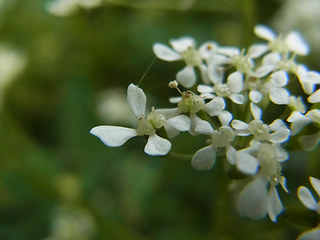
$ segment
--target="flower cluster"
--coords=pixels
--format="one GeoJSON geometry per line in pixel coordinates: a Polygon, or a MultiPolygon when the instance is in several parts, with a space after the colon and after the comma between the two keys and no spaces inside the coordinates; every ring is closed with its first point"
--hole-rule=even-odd
{"type": "Polygon", "coordinates": [[[191,165],[198,170],[210,170],[214,165],[219,152],[223,151],[229,169],[247,177],[248,181],[237,197],[237,209],[241,215],[259,219],[267,215],[274,223],[284,208],[277,191],[279,185],[287,194],[286,180],[282,171],[282,163],[290,158],[286,148],[290,143],[290,138],[295,137],[299,138],[303,149],[311,150],[318,144],[320,137],[320,112],[314,104],[320,102],[320,90],[317,90],[320,83],[320,74],[297,62],[296,57],[307,55],[310,49],[298,32],[277,35],[266,26],[257,25],[254,30],[255,34],[262,39],[262,43],[255,43],[247,49],[222,46],[210,40],[197,47],[194,38],[188,37],[170,40],[170,46],[160,43],[154,43],[153,50],[157,58],[166,61],[181,61],[186,64],[169,83],[169,87],[176,89],[179,95],[168,99],[177,106],[170,108],[153,108],[146,114],[146,97],[142,89],[132,83],[127,89],[127,100],[130,108],[137,119],[137,128],[133,129],[115,126],[100,126],[92,128],[91,133],[101,139],[107,146],[114,147],[120,146],[133,136],[147,136],[148,138],[144,151],[150,155],[167,155],[171,147],[170,139],[178,135],[180,131],[188,132],[192,135],[204,135],[208,137],[207,144],[195,152],[191,160],[191,165]],[[298,136],[299,131],[308,126],[315,128],[317,134],[302,136],[298,136]],[[309,144],[302,144],[307,140],[309,144]]]}

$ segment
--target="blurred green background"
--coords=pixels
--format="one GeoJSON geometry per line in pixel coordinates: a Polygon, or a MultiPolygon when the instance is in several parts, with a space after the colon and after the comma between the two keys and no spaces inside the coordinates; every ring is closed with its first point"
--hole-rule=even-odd
{"type": "MultiPolygon", "coordinates": [[[[193,169],[189,162],[193,153],[205,144],[205,138],[200,137],[190,138],[185,132],[173,140],[173,152],[191,155],[183,160],[173,157],[150,157],[143,153],[144,142],[143,138],[134,138],[120,148],[108,148],[88,132],[92,127],[104,124],[130,126],[130,112],[113,106],[113,101],[125,107],[127,86],[131,83],[137,84],[155,57],[151,46],[156,42],[167,43],[169,39],[184,36],[193,36],[199,44],[212,39],[220,44],[247,47],[256,40],[252,29],[258,22],[277,28],[274,18],[285,1],[269,0],[165,0],[117,0],[101,2],[100,6],[88,9],[81,7],[68,16],[61,17],[47,12],[48,0],[1,0],[0,5],[0,46],[22,58],[9,64],[16,72],[0,85],[1,106],[0,111],[0,240],[41,239],[59,240],[114,239],[185,239],[292,239],[307,228],[299,227],[280,217],[277,225],[267,219],[256,221],[238,216],[234,205],[235,197],[230,180],[223,170],[223,165],[219,160],[211,172],[199,172],[193,169]]],[[[156,60],[140,85],[147,95],[150,106],[170,107],[167,98],[177,94],[172,90],[168,90],[167,83],[173,79],[183,63],[169,63],[156,60]]],[[[318,152],[309,153],[310,165],[300,165],[306,154],[296,152],[291,160],[292,168],[285,170],[291,195],[280,194],[285,206],[301,206],[296,197],[296,186],[307,183],[309,174],[319,178],[318,152]]],[[[320,69],[320,65],[316,52],[302,60],[312,69],[320,69]]],[[[0,64],[0,82],[2,69],[0,64]]]]}

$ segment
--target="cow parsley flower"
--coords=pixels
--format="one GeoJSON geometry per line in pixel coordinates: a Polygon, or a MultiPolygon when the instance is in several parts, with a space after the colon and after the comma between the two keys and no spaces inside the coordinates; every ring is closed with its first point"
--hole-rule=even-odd
{"type": "Polygon", "coordinates": [[[241,215],[250,217],[254,219],[258,219],[263,218],[267,213],[272,221],[275,222],[277,217],[283,210],[283,206],[279,197],[276,187],[279,183],[281,185],[284,191],[288,192],[286,185],[286,179],[281,173],[282,169],[280,164],[288,159],[288,154],[279,144],[271,143],[261,143],[257,142],[249,148],[236,152],[235,158],[237,168],[246,174],[252,175],[256,175],[253,180],[240,193],[237,200],[237,209],[241,215]]]}
{"type": "Polygon", "coordinates": [[[142,89],[132,84],[130,84],[127,91],[127,98],[128,104],[138,121],[138,125],[137,129],[134,129],[116,126],[98,126],[91,129],[90,133],[100,138],[101,141],[108,146],[113,147],[117,147],[122,145],[131,138],[137,136],[148,136],[148,140],[144,150],[148,155],[166,155],[169,151],[171,147],[171,143],[167,140],[157,135],[156,131],[162,127],[168,128],[169,130],[174,129],[181,131],[188,131],[190,127],[190,121],[188,117],[181,115],[168,119],[164,115],[159,112],[157,112],[153,109],[149,114],[145,116],[146,101],[146,97],[142,89]]]}
{"type": "Polygon", "coordinates": [[[320,110],[318,109],[313,109],[309,111],[304,115],[301,112],[297,111],[293,111],[287,119],[287,121],[291,123],[290,128],[293,136],[294,135],[295,135],[301,131],[303,127],[313,122],[319,126],[320,126],[320,110]]]}
{"type": "Polygon", "coordinates": [[[225,111],[219,115],[219,119],[222,125],[219,129],[215,130],[212,127],[209,123],[199,118],[196,120],[198,121],[197,126],[194,131],[201,134],[209,135],[210,137],[209,141],[210,145],[200,149],[193,156],[191,163],[193,167],[197,170],[210,170],[215,163],[216,156],[216,152],[218,148],[226,148],[226,153],[227,159],[230,164],[235,164],[234,156],[236,151],[231,144],[234,140],[235,136],[234,132],[232,128],[228,126],[232,118],[232,114],[226,111],[225,111]]]}
{"type": "Polygon", "coordinates": [[[250,105],[252,114],[255,120],[250,121],[248,124],[242,121],[236,119],[231,122],[231,126],[236,130],[235,133],[238,136],[245,136],[254,135],[254,141],[269,141],[275,143],[282,143],[288,140],[289,134],[290,136],[290,131],[285,124],[281,119],[277,119],[273,121],[270,125],[265,124],[261,119],[262,114],[262,110],[255,104],[251,103],[250,105]]]}
{"type": "MultiPolygon", "coordinates": [[[[178,84],[176,80],[169,83],[169,87],[176,88],[181,95],[180,97],[171,98],[170,101],[173,103],[177,103],[177,108],[157,109],[156,111],[160,112],[169,118],[177,115],[182,113],[189,114],[191,122],[190,130],[190,134],[195,135],[199,134],[195,129],[202,123],[197,115],[198,111],[203,111],[207,113],[211,117],[217,116],[220,118],[224,118],[225,114],[224,107],[225,109],[225,102],[223,98],[217,97],[213,98],[210,102],[206,103],[204,98],[190,91],[181,92],[178,88],[178,84]]],[[[204,127],[201,124],[200,127],[204,127]]]]}
{"type": "MultiPolygon", "coordinates": [[[[313,211],[316,211],[320,216],[320,201],[317,202],[313,196],[309,189],[304,186],[300,186],[298,189],[297,193],[298,197],[304,206],[313,211]]],[[[298,236],[297,240],[316,240],[320,239],[320,223],[317,227],[303,233],[298,236]]],[[[316,178],[312,177],[309,178],[311,184],[316,192],[319,198],[320,198],[320,180],[316,178]]]]}
{"type": "Polygon", "coordinates": [[[177,39],[172,39],[169,44],[174,48],[172,49],[165,45],[161,43],[155,43],[153,46],[153,50],[156,56],[160,59],[167,61],[173,61],[184,60],[187,66],[185,67],[177,73],[176,78],[179,83],[185,87],[188,88],[192,87],[195,83],[197,78],[194,68],[195,67],[202,69],[201,66],[203,65],[201,56],[199,51],[195,49],[195,42],[193,38],[189,37],[184,37],[177,39]]]}
{"type": "Polygon", "coordinates": [[[277,36],[269,27],[262,25],[257,25],[254,29],[255,34],[259,37],[268,41],[265,50],[272,50],[270,51],[286,54],[290,51],[295,53],[299,55],[307,55],[309,52],[309,46],[305,42],[302,37],[299,33],[295,31],[291,32],[287,35],[281,35],[277,36]]]}
{"type": "Polygon", "coordinates": [[[235,103],[238,104],[243,104],[244,102],[244,96],[240,94],[239,94],[243,89],[243,75],[239,72],[238,71],[229,75],[226,83],[223,83],[223,81],[222,76],[213,80],[213,87],[205,85],[198,85],[198,91],[202,94],[200,95],[206,98],[216,98],[218,97],[224,100],[224,97],[227,97],[235,103]],[[210,93],[214,93],[214,95],[212,94],[210,93]]]}

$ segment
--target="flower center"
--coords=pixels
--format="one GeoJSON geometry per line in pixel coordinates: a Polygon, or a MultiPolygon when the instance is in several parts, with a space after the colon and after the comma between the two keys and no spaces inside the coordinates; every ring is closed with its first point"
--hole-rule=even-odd
{"type": "Polygon", "coordinates": [[[280,163],[277,159],[276,152],[277,152],[275,148],[277,146],[267,143],[262,143],[259,147],[259,149],[257,153],[257,158],[259,161],[261,167],[261,171],[265,176],[269,177],[270,181],[275,185],[276,185],[280,182],[281,174],[281,167],[280,163]]]}
{"type": "Polygon", "coordinates": [[[226,97],[230,96],[231,92],[231,91],[230,87],[226,84],[217,84],[215,87],[215,92],[218,96],[222,97],[226,97]]]}
{"type": "Polygon", "coordinates": [[[183,52],[182,53],[181,55],[182,57],[185,61],[187,65],[192,67],[196,66],[200,66],[202,61],[202,60],[198,51],[194,49],[194,47],[193,46],[189,46],[187,50],[183,52]]]}
{"type": "Polygon", "coordinates": [[[196,113],[202,109],[204,108],[205,104],[204,99],[201,97],[192,93],[193,92],[183,92],[182,96],[182,100],[178,103],[178,107],[181,112],[185,112],[196,113]]]}
{"type": "Polygon", "coordinates": [[[281,53],[287,53],[288,51],[288,46],[284,39],[282,38],[284,37],[279,36],[278,38],[273,41],[269,42],[268,45],[271,51],[281,53]]]}
{"type": "Polygon", "coordinates": [[[252,120],[248,125],[250,131],[253,136],[254,134],[255,139],[259,141],[269,140],[269,128],[267,124],[265,124],[260,120],[252,120]]]}
{"type": "Polygon", "coordinates": [[[167,119],[166,118],[162,113],[156,112],[155,113],[154,107],[151,112],[145,118],[144,116],[138,120],[137,134],[141,136],[142,135],[151,135],[155,134],[156,130],[160,128],[165,125],[167,119]]]}
{"type": "Polygon", "coordinates": [[[250,73],[250,72],[252,68],[252,64],[248,57],[244,56],[242,52],[240,55],[236,55],[231,57],[231,62],[237,69],[239,71],[243,73],[250,73]]]}
{"type": "Polygon", "coordinates": [[[294,62],[294,61],[290,59],[285,59],[287,60],[283,60],[279,62],[278,63],[278,67],[282,70],[289,72],[291,72],[296,73],[297,71],[297,66],[294,62]]]}
{"type": "Polygon", "coordinates": [[[218,131],[216,130],[214,131],[212,135],[212,139],[211,144],[216,147],[228,147],[230,144],[234,139],[234,135],[233,131],[230,127],[226,126],[221,126],[218,131]]]}

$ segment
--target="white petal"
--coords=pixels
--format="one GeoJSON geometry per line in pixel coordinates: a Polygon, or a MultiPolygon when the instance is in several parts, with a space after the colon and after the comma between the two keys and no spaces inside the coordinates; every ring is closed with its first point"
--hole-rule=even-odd
{"type": "Polygon", "coordinates": [[[218,114],[218,116],[219,120],[221,124],[221,125],[225,126],[229,125],[230,121],[232,120],[233,116],[230,112],[223,110],[218,114]]]}
{"type": "Polygon", "coordinates": [[[274,143],[282,143],[288,140],[289,139],[290,131],[289,129],[284,129],[280,130],[271,134],[270,133],[270,138],[269,140],[274,143]]]}
{"type": "Polygon", "coordinates": [[[165,125],[164,127],[166,131],[168,139],[169,138],[173,138],[179,135],[180,131],[173,127],[174,126],[169,125],[165,125]]]}
{"type": "Polygon", "coordinates": [[[308,120],[310,119],[305,118],[299,121],[293,122],[290,127],[291,131],[291,134],[292,136],[298,134],[303,128],[304,127],[308,124],[312,122],[313,121],[308,120]]]}
{"type": "Polygon", "coordinates": [[[268,214],[270,218],[273,222],[276,222],[277,215],[279,215],[283,210],[284,209],[280,199],[277,191],[275,187],[274,186],[270,186],[270,188],[268,196],[267,208],[268,214]]]}
{"type": "Polygon", "coordinates": [[[247,130],[248,128],[248,124],[245,123],[245,122],[238,120],[233,120],[231,123],[231,125],[234,129],[239,130],[247,130]]]}
{"type": "Polygon", "coordinates": [[[320,124],[320,109],[316,108],[317,109],[313,109],[307,112],[306,117],[312,120],[313,122],[318,123],[320,124]]]}
{"type": "Polygon", "coordinates": [[[199,93],[211,93],[213,92],[213,88],[211,86],[205,85],[200,85],[202,84],[198,85],[197,90],[199,93]]]}
{"type": "Polygon", "coordinates": [[[223,55],[230,56],[230,57],[232,56],[239,55],[240,53],[240,49],[236,47],[219,47],[217,50],[217,52],[223,55]]]}
{"type": "Polygon", "coordinates": [[[170,103],[177,103],[181,101],[182,99],[182,97],[180,96],[176,97],[170,97],[169,100],[170,103]]]}
{"type": "Polygon", "coordinates": [[[318,84],[320,84],[320,76],[319,72],[312,71],[308,71],[305,76],[304,78],[303,76],[303,81],[305,81],[309,83],[318,84]]]}
{"type": "Polygon", "coordinates": [[[296,135],[303,127],[312,122],[312,120],[304,116],[304,115],[297,111],[293,111],[295,112],[292,112],[290,116],[289,116],[287,120],[288,122],[292,122],[290,127],[291,131],[291,135],[296,135]]]}
{"type": "Polygon", "coordinates": [[[255,44],[250,47],[248,51],[248,56],[252,58],[257,58],[261,56],[268,51],[268,45],[263,43],[257,43],[259,44],[255,44]]]}
{"type": "Polygon", "coordinates": [[[215,147],[209,146],[205,147],[197,151],[194,155],[191,162],[192,167],[196,169],[197,170],[210,170],[213,166],[215,164],[216,152],[214,148],[215,147]]]}
{"type": "Polygon", "coordinates": [[[311,185],[312,183],[312,185],[314,189],[317,193],[320,198],[320,180],[316,178],[312,177],[309,178],[311,185]]]}
{"type": "Polygon", "coordinates": [[[245,151],[238,151],[236,155],[236,165],[239,171],[240,171],[246,174],[253,175],[257,173],[259,165],[258,160],[254,157],[249,154],[245,151]]]}
{"type": "Polygon", "coordinates": [[[234,131],[236,136],[247,136],[251,135],[251,132],[247,129],[243,129],[239,130],[236,130],[234,131]]]}
{"type": "Polygon", "coordinates": [[[219,67],[217,67],[214,65],[209,65],[208,68],[208,76],[211,82],[215,84],[219,84],[222,83],[223,79],[223,69],[219,67]]]}
{"type": "Polygon", "coordinates": [[[301,145],[303,150],[307,151],[311,151],[315,149],[319,143],[320,141],[320,131],[319,131],[314,134],[302,136],[298,138],[298,140],[300,144],[301,145]]]}
{"type": "Polygon", "coordinates": [[[171,147],[171,143],[166,139],[160,137],[156,134],[152,135],[150,135],[144,149],[145,153],[147,153],[148,155],[155,156],[153,155],[161,156],[165,155],[170,151],[171,147]]]}
{"type": "Polygon", "coordinates": [[[170,40],[170,44],[171,44],[174,50],[180,53],[187,50],[190,46],[191,47],[195,45],[195,42],[193,38],[189,37],[182,37],[178,39],[174,39],[170,40]]]}
{"type": "Polygon", "coordinates": [[[309,189],[303,186],[300,186],[298,189],[298,193],[297,193],[300,200],[308,209],[316,211],[318,206],[317,207],[317,203],[312,195],[312,194],[309,189]]]}
{"type": "Polygon", "coordinates": [[[257,36],[266,40],[271,41],[275,40],[277,36],[269,27],[262,25],[257,25],[256,27],[255,25],[254,31],[257,36]]]}
{"type": "Polygon", "coordinates": [[[249,92],[249,99],[254,103],[258,103],[262,100],[263,96],[262,93],[257,90],[253,90],[249,92]]]}
{"type": "Polygon", "coordinates": [[[265,217],[265,216],[267,212],[267,198],[266,183],[262,178],[258,177],[250,183],[242,190],[237,199],[237,208],[240,215],[249,217],[256,220],[265,217]]]}
{"type": "Polygon", "coordinates": [[[318,90],[313,93],[313,94],[309,96],[307,100],[308,100],[308,102],[312,103],[316,103],[320,102],[320,89],[318,89],[318,90]]]}
{"type": "Polygon", "coordinates": [[[201,56],[202,57],[206,59],[208,59],[213,52],[218,48],[218,44],[217,43],[212,41],[209,41],[204,43],[199,47],[199,51],[201,56]]]}
{"type": "Polygon", "coordinates": [[[288,129],[284,122],[282,121],[284,120],[278,119],[274,120],[269,126],[271,131],[275,132],[278,131],[286,129],[288,129]]]}
{"type": "Polygon", "coordinates": [[[287,85],[289,78],[287,72],[283,71],[276,71],[278,72],[274,72],[271,76],[270,75],[271,81],[275,86],[282,87],[286,85],[287,85]]]}
{"type": "Polygon", "coordinates": [[[302,233],[303,234],[300,234],[296,240],[319,240],[320,238],[320,226],[318,225],[317,227],[302,233]]]}
{"type": "Polygon", "coordinates": [[[290,50],[300,55],[307,55],[309,52],[309,48],[308,44],[307,44],[299,33],[294,31],[294,32],[289,33],[289,34],[286,39],[286,43],[288,44],[290,50]]]}
{"type": "Polygon", "coordinates": [[[288,122],[294,122],[302,119],[306,117],[300,112],[298,111],[293,111],[287,119],[288,122]]]}
{"type": "Polygon", "coordinates": [[[215,98],[210,101],[210,102],[206,104],[204,110],[211,116],[217,116],[225,107],[225,102],[223,98],[219,97],[215,97],[215,98]]]}
{"type": "Polygon", "coordinates": [[[181,59],[181,55],[177,53],[167,46],[163,44],[159,43],[157,43],[153,45],[153,50],[156,56],[160,59],[167,61],[174,61],[179,60],[181,59]]]}
{"type": "Polygon", "coordinates": [[[280,59],[282,59],[280,54],[275,52],[272,52],[267,54],[263,57],[262,64],[263,66],[267,66],[271,65],[274,66],[282,60],[280,59]]]}
{"type": "Polygon", "coordinates": [[[283,190],[287,193],[289,193],[289,192],[286,185],[286,178],[282,176],[280,179],[280,184],[283,190]]]}
{"type": "Polygon", "coordinates": [[[194,120],[195,120],[195,124],[194,124],[195,126],[194,131],[198,134],[211,135],[214,131],[214,130],[209,122],[206,121],[199,118],[200,117],[195,117],[194,120]]]}
{"type": "Polygon", "coordinates": [[[277,67],[274,65],[264,65],[260,67],[256,69],[256,70],[253,75],[258,78],[261,78],[267,75],[275,69],[277,67]]]}
{"type": "Polygon", "coordinates": [[[255,120],[260,120],[262,115],[262,110],[256,105],[252,103],[251,102],[250,107],[251,111],[253,116],[255,120]]]}
{"type": "Polygon", "coordinates": [[[176,78],[179,83],[183,86],[187,88],[190,88],[195,84],[196,80],[196,75],[193,67],[189,66],[187,66],[185,67],[177,73],[176,78]]]}
{"type": "Polygon", "coordinates": [[[226,56],[220,54],[214,53],[213,52],[208,60],[208,62],[209,66],[213,65],[215,67],[218,65],[223,65],[229,63],[230,63],[230,58],[226,56]]]}
{"type": "Polygon", "coordinates": [[[242,91],[243,87],[243,74],[238,71],[236,71],[229,75],[228,79],[227,80],[227,84],[228,84],[230,88],[233,93],[238,93],[242,91]]]}
{"type": "Polygon", "coordinates": [[[159,112],[166,116],[167,120],[168,119],[172,118],[180,114],[180,110],[177,108],[161,108],[157,109],[154,111],[159,112]]]}
{"type": "Polygon", "coordinates": [[[228,97],[235,103],[238,104],[243,104],[244,102],[244,96],[240,94],[232,94],[228,97]]]}
{"type": "Polygon", "coordinates": [[[228,148],[227,146],[226,153],[226,157],[229,163],[233,165],[237,164],[236,163],[236,151],[237,153],[236,149],[231,146],[229,146],[228,148]]]}
{"type": "Polygon", "coordinates": [[[133,84],[131,84],[128,86],[127,93],[127,101],[129,106],[131,110],[137,118],[143,117],[141,116],[145,114],[146,102],[146,97],[142,89],[133,84]]]}
{"type": "Polygon", "coordinates": [[[209,83],[211,82],[208,75],[208,67],[206,65],[202,63],[200,66],[199,71],[200,69],[201,80],[202,78],[203,83],[207,84],[211,84],[209,83]]]}
{"type": "MultiPolygon", "coordinates": [[[[278,144],[278,147],[274,149],[276,156],[277,161],[280,162],[280,163],[285,161],[289,159],[289,155],[287,151],[280,146],[278,144]]],[[[284,178],[283,176],[282,178],[284,178]]]]}
{"type": "Polygon", "coordinates": [[[169,119],[166,124],[171,126],[175,128],[180,131],[189,131],[190,129],[190,120],[187,116],[183,115],[179,115],[169,119]]]}
{"type": "Polygon", "coordinates": [[[290,94],[288,90],[284,88],[276,87],[272,87],[270,88],[269,97],[270,99],[273,103],[281,105],[288,104],[289,104],[290,101],[289,96],[290,98],[290,94]]]}
{"type": "Polygon", "coordinates": [[[216,95],[209,93],[201,93],[200,96],[205,99],[212,99],[216,97],[216,95]]]}
{"type": "Polygon", "coordinates": [[[92,128],[90,132],[91,134],[96,136],[106,145],[110,147],[117,147],[123,145],[126,141],[135,136],[137,136],[136,130],[134,129],[127,128],[123,127],[111,126],[98,126],[93,128],[92,128]]]}

